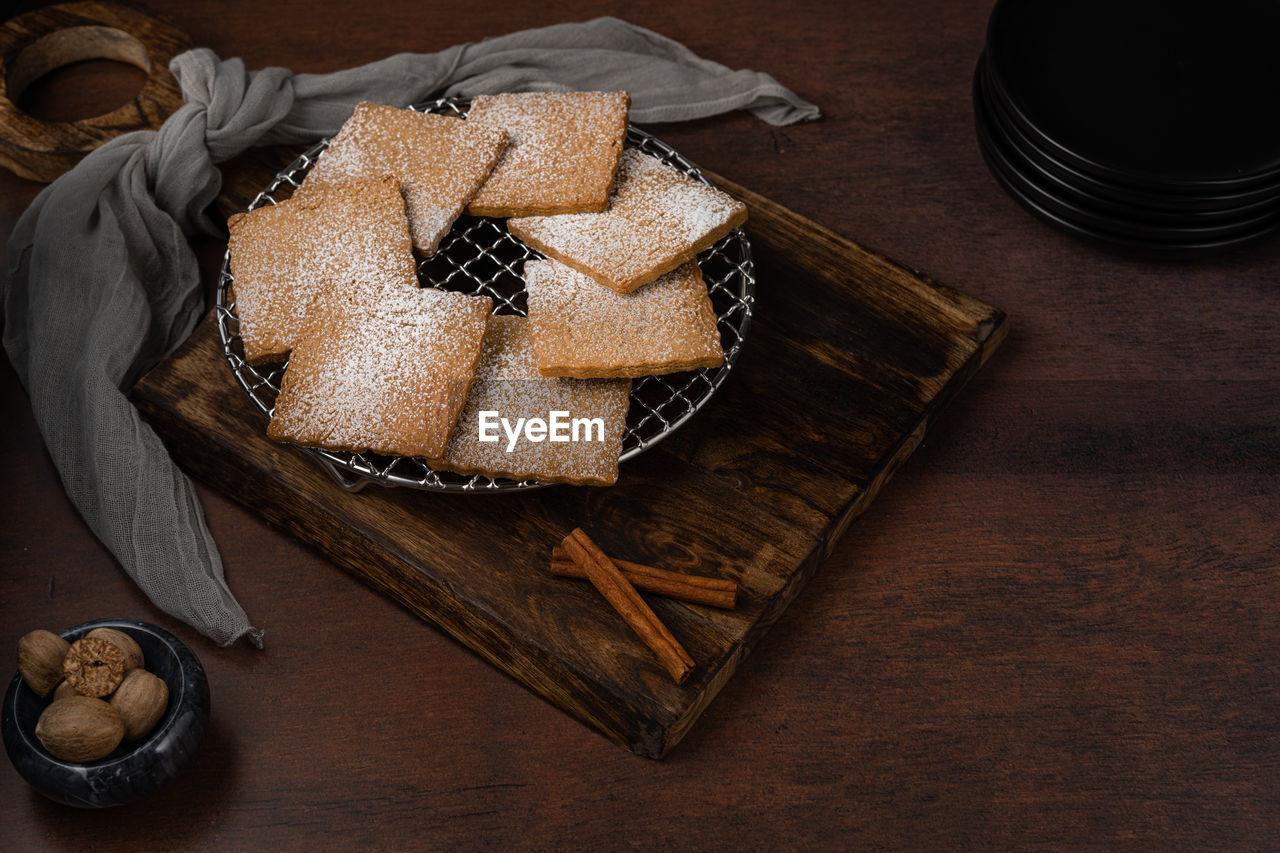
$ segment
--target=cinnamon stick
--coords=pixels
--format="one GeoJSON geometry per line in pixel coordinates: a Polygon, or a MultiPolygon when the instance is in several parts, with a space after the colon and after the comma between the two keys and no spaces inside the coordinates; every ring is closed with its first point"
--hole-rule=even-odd
{"type": "Polygon", "coordinates": [[[675,681],[682,684],[694,667],[694,661],[643,600],[618,568],[580,528],[575,528],[562,543],[565,552],[635,632],[654,652],[675,681]]]}
{"type": "MultiPolygon", "coordinates": [[[[613,563],[636,589],[691,603],[727,609],[735,609],[738,585],[734,580],[684,574],[619,559],[611,558],[613,563]]],[[[570,557],[562,546],[556,545],[552,551],[551,574],[564,577],[587,578],[585,574],[570,557]]]]}

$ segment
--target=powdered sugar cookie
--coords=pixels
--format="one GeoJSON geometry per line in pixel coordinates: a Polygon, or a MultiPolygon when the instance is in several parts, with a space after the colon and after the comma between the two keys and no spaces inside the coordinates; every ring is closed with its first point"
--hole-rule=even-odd
{"type": "Polygon", "coordinates": [[[418,288],[404,203],[395,177],[385,176],[355,182],[346,186],[262,207],[229,218],[229,252],[241,333],[247,361],[254,362],[283,357],[292,348],[308,308],[318,290],[342,281],[346,286],[418,288]]]}
{"type": "Polygon", "coordinates": [[[626,136],[630,98],[627,92],[534,92],[475,96],[466,121],[506,131],[510,144],[466,210],[472,215],[502,218],[603,211],[606,207],[626,136]]]}
{"type": "Polygon", "coordinates": [[[528,261],[525,266],[531,332],[539,370],[545,376],[591,378],[636,377],[718,366],[725,361],[714,312],[697,262],[689,262],[630,293],[620,294],[602,287],[584,275],[555,261],[528,261]]]}
{"type": "Polygon", "coordinates": [[[271,439],[330,449],[436,459],[441,456],[473,380],[492,299],[430,289],[392,291],[376,302],[362,301],[343,288],[323,290],[312,304],[291,356],[267,431],[271,439]]]}
{"type": "Polygon", "coordinates": [[[627,293],[688,261],[746,220],[747,207],[723,192],[698,182],[632,148],[622,153],[612,196],[605,212],[517,218],[507,221],[510,232],[540,252],[586,274],[599,283],[621,293],[627,293]]]}
{"type": "Polygon", "coordinates": [[[424,113],[361,102],[305,178],[295,197],[306,197],[315,190],[374,175],[393,174],[400,180],[415,249],[427,257],[433,255],[441,240],[490,173],[507,143],[505,131],[449,116],[424,113]]]}
{"type": "Polygon", "coordinates": [[[459,473],[584,485],[609,485],[616,482],[630,393],[630,380],[585,380],[545,378],[539,373],[534,357],[528,319],[514,316],[493,316],[489,321],[483,352],[467,402],[438,467],[459,473]],[[494,441],[481,441],[481,429],[494,441]]]}

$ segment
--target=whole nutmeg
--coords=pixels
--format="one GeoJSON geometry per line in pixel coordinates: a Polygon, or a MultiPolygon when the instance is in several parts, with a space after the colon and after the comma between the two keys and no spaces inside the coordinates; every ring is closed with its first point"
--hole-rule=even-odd
{"type": "Polygon", "coordinates": [[[111,706],[117,710],[123,722],[125,737],[130,740],[136,740],[149,733],[163,715],[167,707],[168,693],[167,685],[162,679],[143,669],[135,669],[128,672],[110,700],[111,706]]]}
{"type": "Polygon", "coordinates": [[[65,679],[58,684],[54,691],[54,701],[72,696],[80,695],[65,679]]]}
{"type": "Polygon", "coordinates": [[[42,713],[35,728],[35,734],[50,754],[62,760],[82,763],[97,760],[111,753],[122,740],[124,733],[124,724],[118,712],[108,703],[100,699],[81,696],[72,696],[54,701],[42,713]]]}
{"type": "Polygon", "coordinates": [[[126,672],[146,665],[141,647],[132,637],[121,631],[112,628],[100,627],[87,632],[86,637],[104,639],[118,647],[124,655],[124,668],[126,672]]]}
{"type": "Polygon", "coordinates": [[[66,640],[47,630],[37,629],[26,634],[19,640],[17,650],[17,662],[19,671],[27,685],[42,699],[63,679],[63,661],[71,645],[66,640]]]}
{"type": "Polygon", "coordinates": [[[66,679],[77,692],[88,697],[101,697],[112,693],[122,681],[125,669],[125,655],[117,646],[105,639],[87,636],[71,644],[63,661],[62,672],[66,679]]]}

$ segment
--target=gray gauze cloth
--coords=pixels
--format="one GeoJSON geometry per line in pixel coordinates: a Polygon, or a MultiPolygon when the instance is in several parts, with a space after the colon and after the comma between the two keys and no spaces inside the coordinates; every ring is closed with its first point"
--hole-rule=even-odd
{"type": "Polygon", "coordinates": [[[278,67],[247,74],[240,59],[221,61],[206,48],[183,53],[171,63],[186,103],[157,130],[129,133],[103,145],[42,192],[20,219],[8,244],[10,267],[4,294],[4,346],[30,397],[34,414],[69,496],[93,530],[156,606],[225,646],[245,635],[261,648],[262,631],[253,627],[225,583],[223,567],[192,486],[124,395],[141,375],[187,338],[205,310],[196,263],[186,235],[221,233],[206,211],[221,187],[216,165],[252,146],[307,143],[335,133],[361,100],[402,107],[434,96],[541,90],[628,90],[633,98],[632,119],[640,123],[685,120],[743,108],[775,126],[818,117],[818,110],[763,73],[731,69],[700,58],[670,39],[615,19],[603,18],[524,31],[431,54],[401,54],[358,68],[327,74],[294,74],[278,67]]]}

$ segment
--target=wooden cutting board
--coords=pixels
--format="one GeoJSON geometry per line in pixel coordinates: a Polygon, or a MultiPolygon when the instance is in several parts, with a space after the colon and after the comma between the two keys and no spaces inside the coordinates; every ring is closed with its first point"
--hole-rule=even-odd
{"type": "MultiPolygon", "coordinates": [[[[183,347],[140,381],[132,396],[182,467],[330,557],[334,563],[444,630],[537,693],[637,753],[659,758],[677,744],[763,634],[788,606],[843,533],[923,439],[938,412],[991,355],[1007,331],[1002,312],[910,271],[742,187],[711,175],[718,184],[747,203],[759,283],[756,319],[734,372],[707,406],[665,442],[622,467],[619,483],[610,489],[558,487],[522,494],[460,496],[371,487],[357,493],[344,491],[308,457],[265,439],[265,422],[235,383],[209,317],[183,347]],[[676,686],[656,659],[589,584],[548,574],[551,547],[580,525],[613,557],[694,573],[735,578],[743,588],[737,610],[721,611],[644,596],[698,665],[684,684],[676,686]]],[[[290,154],[257,153],[235,164],[220,204],[224,211],[241,210],[290,154]]]]}

